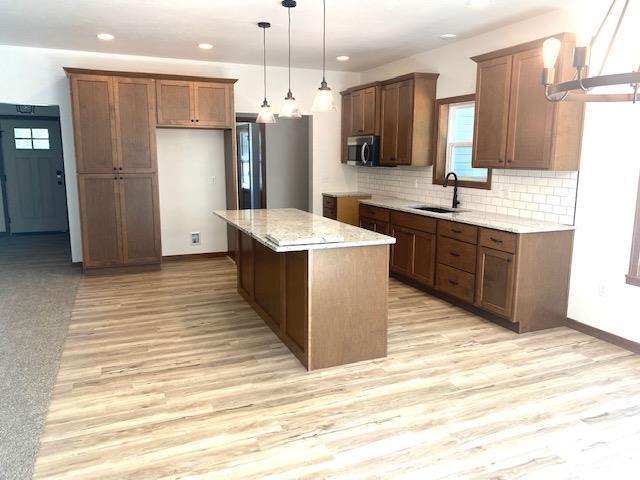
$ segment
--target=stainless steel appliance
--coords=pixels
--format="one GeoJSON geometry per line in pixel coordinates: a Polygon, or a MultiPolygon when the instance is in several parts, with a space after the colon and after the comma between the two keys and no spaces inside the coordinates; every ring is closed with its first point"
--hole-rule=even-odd
{"type": "Polygon", "coordinates": [[[380,166],[380,137],[371,135],[369,136],[348,137],[347,142],[347,164],[372,167],[380,166]]]}

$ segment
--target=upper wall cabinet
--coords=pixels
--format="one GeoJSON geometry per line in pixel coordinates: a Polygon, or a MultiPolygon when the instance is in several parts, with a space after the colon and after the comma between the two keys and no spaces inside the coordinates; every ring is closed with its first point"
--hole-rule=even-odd
{"type": "Polygon", "coordinates": [[[117,77],[83,74],[73,74],[71,78],[74,115],[74,127],[76,146],[77,172],[81,174],[90,174],[111,173],[116,170],[122,173],[147,173],[156,171],[155,122],[155,98],[152,79],[117,77]]]}
{"type": "Polygon", "coordinates": [[[375,135],[379,134],[380,103],[380,96],[381,90],[379,86],[374,85],[365,88],[361,88],[351,91],[350,98],[351,98],[350,113],[350,136],[367,135],[375,135]]]}
{"type": "MultiPolygon", "coordinates": [[[[472,58],[477,62],[476,107],[473,167],[554,170],[577,170],[579,165],[584,109],[584,104],[580,102],[551,102],[546,99],[544,88],[541,82],[543,69],[542,44],[545,39],[535,41],[472,58]]],[[[555,36],[563,41],[557,67],[557,74],[559,81],[571,80],[573,76],[572,61],[573,37],[567,33],[555,36]]]]}
{"type": "Polygon", "coordinates": [[[205,128],[232,128],[234,122],[233,99],[233,83],[223,82],[186,81],[169,79],[157,79],[156,84],[157,106],[157,126],[176,127],[183,126],[205,128]]]}
{"type": "Polygon", "coordinates": [[[424,166],[432,164],[433,132],[435,113],[436,82],[439,74],[414,73],[383,82],[381,98],[381,164],[393,166],[400,165],[424,166]]]}

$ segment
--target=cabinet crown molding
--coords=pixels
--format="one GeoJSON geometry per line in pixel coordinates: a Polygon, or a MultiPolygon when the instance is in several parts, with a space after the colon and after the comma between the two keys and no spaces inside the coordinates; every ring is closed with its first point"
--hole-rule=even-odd
{"type": "Polygon", "coordinates": [[[541,48],[545,40],[552,37],[559,39],[562,43],[569,42],[575,42],[575,34],[567,32],[565,32],[547,36],[531,41],[501,49],[476,56],[470,57],[474,62],[478,63],[522,52],[536,48],[541,48]]]}
{"type": "Polygon", "coordinates": [[[112,76],[134,78],[144,78],[151,79],[193,81],[202,82],[225,83],[233,84],[237,82],[237,79],[227,78],[220,78],[197,76],[182,75],[140,72],[117,71],[103,70],[86,69],[70,67],[62,67],[68,76],[81,74],[84,75],[91,75],[112,76]]]}

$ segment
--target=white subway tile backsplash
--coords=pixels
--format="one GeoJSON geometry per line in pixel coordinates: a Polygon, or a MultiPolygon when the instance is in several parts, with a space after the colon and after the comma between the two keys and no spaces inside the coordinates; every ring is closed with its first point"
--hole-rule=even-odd
{"type": "MultiPolygon", "coordinates": [[[[569,224],[573,224],[573,220],[577,188],[578,172],[556,172],[513,170],[503,170],[495,169],[492,175],[492,190],[460,188],[458,194],[462,208],[557,222],[569,224]]],[[[358,171],[358,191],[407,199],[420,203],[428,203],[450,206],[454,189],[432,184],[432,168],[415,167],[379,168],[355,167],[358,171]]]]}

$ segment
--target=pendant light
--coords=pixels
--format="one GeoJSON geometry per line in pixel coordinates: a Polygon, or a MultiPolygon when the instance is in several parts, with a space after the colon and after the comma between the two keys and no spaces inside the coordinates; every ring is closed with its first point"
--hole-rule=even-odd
{"type": "Polygon", "coordinates": [[[266,77],[266,29],[272,25],[268,22],[259,22],[258,26],[263,29],[263,65],[264,77],[263,75],[264,83],[264,99],[260,109],[260,112],[257,117],[256,123],[275,123],[276,120],[269,104],[266,97],[267,88],[266,77]]]}
{"type": "Polygon", "coordinates": [[[323,78],[320,87],[317,92],[313,102],[312,111],[317,112],[325,112],[336,111],[336,106],[334,100],[333,93],[327,84],[325,77],[326,49],[326,0],[323,0],[323,78]]]}
{"type": "Polygon", "coordinates": [[[288,10],[288,81],[289,81],[287,94],[285,98],[283,110],[280,115],[281,117],[296,118],[301,118],[301,114],[295,98],[293,96],[291,90],[291,9],[297,6],[297,2],[294,0],[283,0],[282,5],[288,10]]]}

